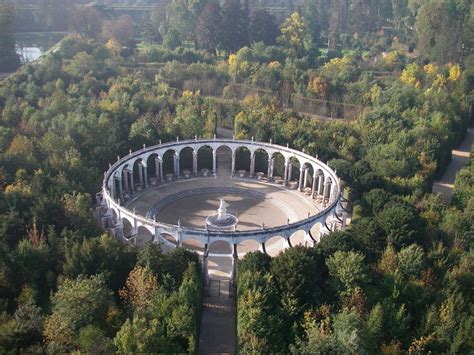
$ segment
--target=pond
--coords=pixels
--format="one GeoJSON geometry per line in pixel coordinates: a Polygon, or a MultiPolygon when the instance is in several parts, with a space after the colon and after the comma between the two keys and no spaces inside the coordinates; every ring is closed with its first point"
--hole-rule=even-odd
{"type": "Polygon", "coordinates": [[[35,61],[39,57],[45,52],[52,47],[68,34],[65,32],[24,32],[20,33],[16,33],[16,51],[19,55],[22,63],[26,63],[35,61]]]}

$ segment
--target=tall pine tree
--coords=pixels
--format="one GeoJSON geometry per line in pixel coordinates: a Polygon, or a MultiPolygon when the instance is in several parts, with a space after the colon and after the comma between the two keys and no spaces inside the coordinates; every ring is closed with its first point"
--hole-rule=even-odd
{"type": "Polygon", "coordinates": [[[20,61],[18,56],[15,51],[15,41],[14,34],[12,29],[13,21],[15,17],[15,8],[13,3],[6,0],[0,0],[0,71],[8,72],[14,70],[19,67],[20,61]]]}

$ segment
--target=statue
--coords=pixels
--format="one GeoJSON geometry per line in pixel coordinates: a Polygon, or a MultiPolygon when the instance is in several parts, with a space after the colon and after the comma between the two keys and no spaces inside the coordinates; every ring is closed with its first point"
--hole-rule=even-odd
{"type": "Polygon", "coordinates": [[[222,231],[235,230],[235,227],[238,222],[237,217],[227,212],[227,207],[230,205],[226,203],[223,197],[220,197],[220,205],[218,209],[216,214],[212,214],[206,218],[206,229],[209,229],[215,231],[217,230],[222,231]]]}
{"type": "Polygon", "coordinates": [[[220,197],[220,205],[217,211],[218,211],[218,215],[217,219],[220,220],[221,220],[226,216],[227,212],[227,207],[230,205],[226,203],[223,197],[220,197]]]}

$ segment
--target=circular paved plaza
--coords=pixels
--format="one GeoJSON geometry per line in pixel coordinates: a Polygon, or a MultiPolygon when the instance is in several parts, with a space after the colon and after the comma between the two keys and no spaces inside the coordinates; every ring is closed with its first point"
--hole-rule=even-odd
{"type": "MultiPolygon", "coordinates": [[[[236,227],[236,231],[243,231],[274,227],[298,221],[321,211],[322,205],[308,196],[284,187],[255,180],[224,177],[218,174],[216,178],[198,178],[183,180],[150,188],[136,195],[125,207],[130,210],[135,210],[137,214],[155,219],[164,223],[192,228],[205,228],[207,217],[217,211],[221,196],[229,204],[228,211],[237,217],[239,221],[236,227]],[[168,203],[160,203],[158,207],[154,209],[158,202],[168,200],[168,203]]],[[[284,238],[276,237],[266,243],[266,251],[271,255],[275,255],[286,247],[284,238]]],[[[232,249],[229,243],[223,242],[210,244],[211,254],[232,254],[232,249]]],[[[243,241],[238,246],[238,252],[241,256],[247,252],[259,250],[259,243],[252,241],[243,241]]],[[[204,246],[201,242],[190,240],[182,245],[202,252],[204,246]]],[[[139,245],[152,238],[147,231],[142,229],[138,236],[139,245]]],[[[297,245],[304,244],[304,233],[291,237],[291,245],[297,245]]],[[[167,236],[166,241],[175,245],[176,241],[171,236],[167,236]]],[[[319,228],[315,226],[313,231],[316,236],[319,228]]]]}

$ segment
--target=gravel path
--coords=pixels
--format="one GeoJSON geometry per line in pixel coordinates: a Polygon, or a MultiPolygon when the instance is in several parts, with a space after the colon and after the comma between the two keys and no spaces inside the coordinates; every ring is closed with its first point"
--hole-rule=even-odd
{"type": "Polygon", "coordinates": [[[452,195],[454,186],[454,182],[458,171],[464,167],[468,163],[471,147],[474,142],[474,128],[468,128],[466,136],[458,148],[452,151],[452,158],[445,171],[441,179],[435,182],[433,186],[433,193],[439,193],[447,203],[451,202],[452,195]]]}

